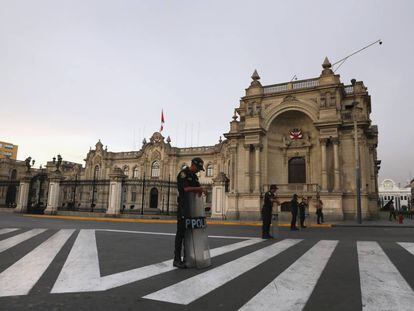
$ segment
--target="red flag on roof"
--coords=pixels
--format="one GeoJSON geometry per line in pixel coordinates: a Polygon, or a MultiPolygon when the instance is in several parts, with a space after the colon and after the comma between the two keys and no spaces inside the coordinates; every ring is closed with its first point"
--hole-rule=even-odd
{"type": "Polygon", "coordinates": [[[161,126],[160,131],[161,133],[164,127],[164,122],[165,124],[163,111],[162,109],[161,116],[161,126]]]}

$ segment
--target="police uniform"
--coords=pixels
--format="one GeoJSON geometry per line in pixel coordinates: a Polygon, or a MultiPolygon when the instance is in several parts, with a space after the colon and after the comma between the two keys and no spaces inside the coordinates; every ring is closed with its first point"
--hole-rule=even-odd
{"type": "Polygon", "coordinates": [[[264,202],[264,204],[262,210],[262,217],[263,221],[262,232],[262,237],[266,238],[267,237],[271,237],[269,232],[270,228],[272,213],[273,201],[276,197],[276,196],[273,192],[269,190],[269,191],[265,193],[264,202]]]}
{"type": "MultiPolygon", "coordinates": [[[[186,167],[180,171],[177,177],[177,184],[179,195],[178,199],[177,220],[177,230],[175,240],[175,245],[174,260],[181,261],[181,254],[182,246],[185,234],[185,218],[189,216],[188,205],[188,193],[184,191],[184,188],[189,187],[200,187],[200,184],[197,175],[190,170],[190,168],[186,167]]],[[[185,249],[184,251],[184,257],[185,255],[185,249]]]]}
{"type": "Polygon", "coordinates": [[[307,203],[303,201],[300,203],[299,204],[299,212],[300,220],[300,224],[302,228],[306,228],[306,226],[304,225],[306,209],[307,207],[307,203]]]}
{"type": "Polygon", "coordinates": [[[294,197],[291,201],[290,205],[291,209],[292,217],[291,223],[291,227],[290,225],[291,230],[298,230],[296,226],[297,217],[298,211],[298,206],[299,204],[297,200],[297,197],[294,197]]]}

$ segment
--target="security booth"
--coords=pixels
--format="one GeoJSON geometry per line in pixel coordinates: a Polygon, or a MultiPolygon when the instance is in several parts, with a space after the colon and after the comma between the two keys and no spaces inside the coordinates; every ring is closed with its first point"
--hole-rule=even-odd
{"type": "Polygon", "coordinates": [[[187,267],[191,268],[195,267],[199,269],[205,268],[211,266],[211,260],[208,240],[207,231],[207,225],[204,206],[202,197],[194,193],[188,193],[188,208],[185,220],[186,229],[185,238],[185,262],[187,267]]]}

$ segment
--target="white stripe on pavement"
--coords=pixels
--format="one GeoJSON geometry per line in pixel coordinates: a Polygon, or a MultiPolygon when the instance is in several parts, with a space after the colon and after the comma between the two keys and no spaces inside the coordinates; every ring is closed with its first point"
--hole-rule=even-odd
{"type": "Polygon", "coordinates": [[[409,252],[414,255],[414,243],[404,242],[399,242],[396,244],[398,244],[408,251],[409,252]]]}
{"type": "Polygon", "coordinates": [[[0,229],[0,235],[4,234],[18,230],[18,228],[3,228],[5,229],[0,229]]]}
{"type": "Polygon", "coordinates": [[[414,302],[414,292],[378,244],[377,242],[362,242],[358,241],[357,244],[362,301],[363,310],[399,310],[413,310],[414,302]]]}
{"type": "Polygon", "coordinates": [[[158,291],[145,296],[143,298],[186,305],[205,295],[228,282],[279,254],[302,240],[287,239],[256,251],[232,261],[210,270],[158,291]]]}
{"type": "MultiPolygon", "coordinates": [[[[112,232],[127,233],[142,234],[155,235],[159,235],[174,236],[177,234],[175,233],[153,232],[141,231],[139,231],[121,230],[111,229],[94,229],[97,231],[105,231],[112,232]]],[[[249,239],[258,239],[254,237],[250,237],[230,236],[218,236],[210,235],[207,237],[212,238],[231,239],[244,239],[242,240],[249,239]]]]}
{"type": "Polygon", "coordinates": [[[14,264],[0,274],[0,297],[19,295],[26,295],[38,281],[57,254],[75,230],[71,229],[62,229],[14,264]]]}
{"type": "MultiPolygon", "coordinates": [[[[176,269],[172,264],[174,260],[168,260],[154,264],[102,277],[100,275],[99,262],[95,234],[94,230],[81,230],[63,267],[58,278],[53,287],[51,293],[85,292],[94,291],[101,291],[131,283],[176,269]]],[[[217,256],[245,247],[261,242],[261,239],[251,239],[213,249],[210,251],[211,257],[217,256]]]]}
{"type": "Polygon", "coordinates": [[[32,229],[32,230],[22,233],[4,240],[0,241],[0,253],[10,248],[27,240],[47,230],[45,229],[32,229]]]}
{"type": "Polygon", "coordinates": [[[244,311],[251,310],[269,310],[277,308],[277,310],[302,310],[310,296],[332,253],[337,245],[338,241],[332,241],[322,240],[315,245],[288,268],[278,276],[240,309],[244,311]]]}

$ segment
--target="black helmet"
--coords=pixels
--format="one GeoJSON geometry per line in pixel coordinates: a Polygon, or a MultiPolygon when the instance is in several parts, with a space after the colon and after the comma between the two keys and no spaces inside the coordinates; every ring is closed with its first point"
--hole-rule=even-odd
{"type": "Polygon", "coordinates": [[[193,164],[197,167],[198,170],[200,170],[204,171],[204,167],[203,166],[204,162],[200,157],[196,157],[192,159],[191,162],[193,164]]]}

